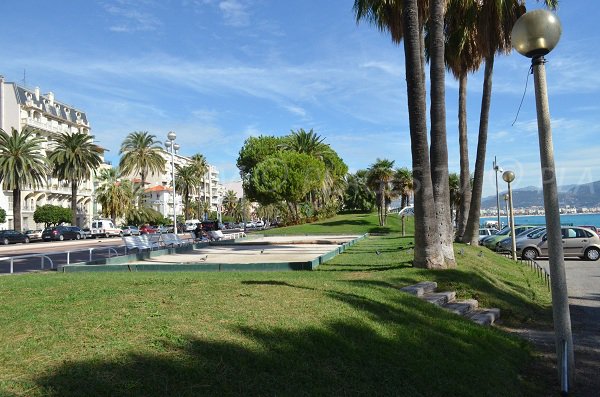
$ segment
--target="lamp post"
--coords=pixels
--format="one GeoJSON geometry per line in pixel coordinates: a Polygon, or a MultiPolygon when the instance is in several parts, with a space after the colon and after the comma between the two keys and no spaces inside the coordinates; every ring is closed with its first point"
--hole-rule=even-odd
{"type": "Polygon", "coordinates": [[[240,171],[240,175],[242,187],[241,194],[241,199],[240,203],[241,207],[241,217],[243,226],[245,232],[246,227],[245,220],[245,216],[244,197],[244,190],[243,186],[244,178],[244,172],[242,171],[240,171]]]}
{"type": "Polygon", "coordinates": [[[509,196],[507,192],[506,194],[504,194],[505,205],[506,217],[507,221],[507,225],[509,225],[510,220],[509,213],[509,204],[508,206],[509,196]]]}
{"type": "Polygon", "coordinates": [[[513,261],[517,261],[516,252],[516,241],[514,221],[514,211],[513,204],[511,183],[515,180],[515,172],[506,170],[502,175],[503,180],[508,183],[508,202],[510,210],[510,228],[512,252],[512,257],[513,261]]]}
{"type": "Polygon", "coordinates": [[[497,213],[497,226],[499,231],[501,229],[500,212],[500,203],[498,185],[498,172],[502,173],[503,172],[502,168],[498,166],[497,161],[495,155],[493,164],[493,168],[495,172],[496,183],[497,213]]]}
{"type": "Polygon", "coordinates": [[[560,38],[562,30],[560,23],[556,15],[546,10],[541,9],[523,14],[515,24],[511,32],[513,46],[519,53],[532,59],[532,67],[534,79],[543,191],[549,262],[551,281],[553,316],[558,367],[562,393],[568,393],[570,385],[574,378],[574,358],[570,316],[561,229],[557,187],[549,109],[546,85],[545,60],[544,56],[550,52],[557,44],[560,38]]]}
{"type": "Polygon", "coordinates": [[[168,141],[165,142],[165,146],[169,151],[171,155],[171,170],[172,176],[173,200],[173,215],[174,233],[177,233],[176,195],[175,178],[174,156],[175,152],[180,148],[179,144],[175,143],[176,133],[171,130],[167,135],[168,141]]]}

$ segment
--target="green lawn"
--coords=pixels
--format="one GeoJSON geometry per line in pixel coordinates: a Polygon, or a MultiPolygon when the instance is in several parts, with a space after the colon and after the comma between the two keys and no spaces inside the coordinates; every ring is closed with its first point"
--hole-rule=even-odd
{"type": "MultiPolygon", "coordinates": [[[[0,278],[0,396],[104,396],[293,395],[508,396],[548,396],[548,379],[537,381],[537,359],[526,343],[495,328],[481,327],[399,292],[397,288],[423,279],[436,280],[443,289],[456,289],[461,297],[476,297],[485,306],[501,307],[506,325],[525,323],[534,326],[549,322],[549,293],[532,271],[487,252],[480,258],[478,248],[465,246],[456,271],[427,271],[410,267],[412,240],[393,234],[369,237],[314,272],[203,273],[127,273],[37,274],[0,278]]],[[[359,233],[376,228],[375,216],[344,215],[317,225],[304,225],[287,229],[288,233],[307,233],[330,230],[334,233],[359,233]]],[[[396,218],[389,227],[397,231],[399,222],[396,218]]]]}

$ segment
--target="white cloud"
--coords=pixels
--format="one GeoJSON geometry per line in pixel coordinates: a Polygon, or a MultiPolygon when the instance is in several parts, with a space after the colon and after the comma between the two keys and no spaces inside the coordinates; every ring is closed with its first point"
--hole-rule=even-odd
{"type": "Polygon", "coordinates": [[[105,10],[110,14],[116,17],[116,21],[108,29],[114,32],[122,32],[151,31],[155,30],[162,25],[160,20],[148,12],[141,11],[141,9],[149,4],[147,1],[141,0],[117,0],[116,4],[114,3],[104,3],[103,5],[105,10]]]}
{"type": "Polygon", "coordinates": [[[250,25],[250,16],[248,11],[246,5],[242,4],[239,0],[224,0],[219,2],[219,8],[221,11],[226,24],[231,26],[238,27],[242,27],[250,25]]]}

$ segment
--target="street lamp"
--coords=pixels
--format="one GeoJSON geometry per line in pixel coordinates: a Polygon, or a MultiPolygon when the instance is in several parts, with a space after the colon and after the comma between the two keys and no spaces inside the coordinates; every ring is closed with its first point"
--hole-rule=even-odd
{"type": "Polygon", "coordinates": [[[180,147],[179,144],[175,143],[176,133],[171,130],[167,135],[168,141],[165,142],[165,146],[171,154],[171,170],[172,176],[173,200],[173,217],[174,233],[177,233],[176,202],[175,176],[174,157],[175,151],[179,150],[180,147]]]}
{"type": "Polygon", "coordinates": [[[561,392],[568,393],[569,386],[572,382],[574,377],[574,359],[570,317],[561,230],[555,167],[549,109],[546,84],[545,57],[557,44],[560,38],[562,30],[560,23],[556,15],[546,10],[539,9],[524,14],[516,22],[511,32],[513,47],[522,55],[532,58],[532,67],[534,79],[540,154],[549,264],[551,279],[552,302],[558,370],[561,384],[561,392]]]}
{"type": "Polygon", "coordinates": [[[516,241],[514,221],[514,211],[513,204],[511,183],[515,180],[515,173],[512,171],[505,171],[502,175],[503,180],[508,183],[508,200],[510,211],[510,227],[512,250],[512,258],[515,262],[517,260],[516,253],[516,241]]]}
{"type": "Polygon", "coordinates": [[[507,192],[506,194],[504,194],[505,205],[506,217],[507,221],[507,225],[509,225],[510,220],[509,215],[509,204],[508,206],[509,196],[507,192]]]}
{"type": "Polygon", "coordinates": [[[493,164],[493,168],[495,171],[496,182],[497,214],[497,227],[499,231],[501,229],[500,212],[500,203],[498,185],[498,172],[502,173],[503,169],[497,164],[496,156],[495,155],[493,164]]]}

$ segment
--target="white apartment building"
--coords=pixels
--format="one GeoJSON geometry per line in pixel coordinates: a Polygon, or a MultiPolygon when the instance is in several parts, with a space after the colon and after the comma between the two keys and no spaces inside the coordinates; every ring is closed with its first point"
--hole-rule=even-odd
{"type": "MultiPolygon", "coordinates": [[[[163,156],[166,160],[164,173],[158,174],[148,174],[147,181],[148,186],[145,190],[145,205],[158,211],[164,216],[170,219],[173,217],[173,199],[171,185],[172,181],[171,162],[171,154],[164,151],[163,156]]],[[[199,199],[210,204],[210,211],[218,211],[224,193],[224,189],[219,179],[219,171],[215,166],[209,165],[208,170],[203,179],[200,188],[200,194],[196,194],[192,195],[192,201],[199,199]]],[[[191,163],[191,158],[176,153],[173,157],[175,165],[185,166],[191,163]]],[[[176,210],[177,215],[183,215],[182,195],[176,194],[175,198],[176,210]]]]}
{"type": "MultiPolygon", "coordinates": [[[[12,82],[6,82],[3,76],[0,76],[0,128],[9,133],[13,127],[20,131],[25,127],[32,127],[38,130],[40,135],[48,139],[57,134],[80,132],[90,133],[90,126],[85,112],[56,100],[53,93],[41,94],[39,88],[29,89],[12,82]]],[[[60,182],[56,179],[49,176],[46,185],[37,189],[30,189],[24,188],[21,194],[22,200],[22,225],[24,229],[42,228],[44,225],[36,225],[33,219],[33,213],[38,206],[49,204],[71,208],[71,194],[70,185],[66,182],[60,182]]],[[[94,189],[93,182],[89,180],[81,184],[78,189],[77,212],[77,224],[83,227],[89,225],[93,215],[93,197],[94,189]]],[[[0,229],[10,229],[14,226],[12,191],[0,191],[0,207],[7,211],[7,220],[4,224],[0,224],[0,229]]],[[[46,141],[43,148],[48,148],[46,141]]]]}

